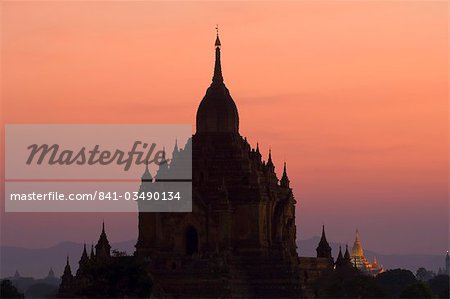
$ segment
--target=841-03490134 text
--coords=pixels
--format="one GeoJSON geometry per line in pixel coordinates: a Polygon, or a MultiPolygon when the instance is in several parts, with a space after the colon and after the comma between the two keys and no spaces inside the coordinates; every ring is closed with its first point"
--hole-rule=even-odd
{"type": "Polygon", "coordinates": [[[98,200],[103,201],[132,200],[136,201],[140,200],[147,201],[151,200],[158,201],[170,201],[174,200],[179,201],[181,200],[181,193],[178,191],[167,191],[159,192],[161,191],[133,192],[126,192],[96,191],[92,193],[72,193],[66,194],[62,192],[56,192],[38,193],[34,192],[28,193],[10,193],[10,200],[14,201],[21,200],[46,201],[87,201],[98,200]]]}

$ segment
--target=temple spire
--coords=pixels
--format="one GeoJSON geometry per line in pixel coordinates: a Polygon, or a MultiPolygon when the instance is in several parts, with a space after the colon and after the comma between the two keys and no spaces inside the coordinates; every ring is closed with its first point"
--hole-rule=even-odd
{"type": "Polygon", "coordinates": [[[335,263],[336,268],[338,269],[343,267],[345,263],[342,253],[342,249],[340,245],[339,247],[339,251],[338,256],[335,263]]]}
{"type": "Polygon", "coordinates": [[[87,256],[86,243],[84,243],[83,253],[82,254],[86,256],[87,256]]]}
{"type": "Polygon", "coordinates": [[[177,153],[178,153],[178,150],[179,152],[177,137],[175,140],[174,150],[173,151],[173,155],[177,153]]]}
{"type": "Polygon", "coordinates": [[[81,274],[86,272],[87,266],[89,262],[89,258],[87,254],[86,246],[85,242],[84,245],[82,255],[79,261],[79,267],[76,273],[77,273],[77,275],[81,274]]]}
{"type": "Polygon", "coordinates": [[[316,247],[317,257],[322,258],[327,258],[332,259],[332,255],[331,252],[332,250],[328,243],[326,238],[325,233],[324,225],[323,224],[322,231],[322,235],[317,248],[316,247]]]}
{"type": "Polygon", "coordinates": [[[289,183],[290,183],[287,173],[286,166],[286,162],[284,162],[284,167],[282,177],[280,181],[280,184],[282,187],[289,188],[289,183]]]}
{"type": "Polygon", "coordinates": [[[364,256],[364,252],[361,244],[359,236],[359,232],[356,228],[355,239],[352,249],[352,255],[355,256],[363,257],[364,256]]]}
{"type": "Polygon", "coordinates": [[[356,259],[353,259],[353,262],[350,254],[349,252],[348,245],[347,243],[346,246],[346,250],[344,256],[345,263],[348,268],[354,267],[357,268],[356,263],[356,259]]]}
{"type": "Polygon", "coordinates": [[[351,261],[351,257],[348,249],[348,244],[346,244],[346,250],[344,255],[344,259],[347,261],[351,261]]]}
{"type": "Polygon", "coordinates": [[[67,274],[72,275],[70,266],[69,261],[69,257],[67,254],[66,262],[65,271],[64,269],[64,274],[67,274]]]}
{"type": "Polygon", "coordinates": [[[102,227],[102,233],[101,231],[100,237],[95,247],[96,256],[99,260],[103,259],[111,257],[110,256],[110,251],[111,247],[108,240],[106,235],[104,222],[103,220],[102,227]]]}
{"type": "Polygon", "coordinates": [[[66,266],[65,266],[63,274],[61,278],[60,290],[60,294],[61,293],[65,294],[65,292],[69,291],[72,286],[73,277],[70,266],[69,261],[69,256],[67,256],[66,266]]]}
{"type": "Polygon", "coordinates": [[[219,36],[218,25],[216,27],[216,32],[215,51],[215,62],[214,73],[213,77],[212,84],[213,85],[223,84],[223,78],[222,74],[220,52],[221,44],[219,36]]]}
{"type": "Polygon", "coordinates": [[[269,153],[268,158],[267,166],[269,170],[269,171],[274,172],[275,167],[274,166],[272,159],[271,153],[271,149],[269,149],[269,153]]]}
{"type": "Polygon", "coordinates": [[[215,44],[215,58],[214,73],[212,78],[212,82],[207,90],[205,95],[199,105],[196,118],[197,129],[197,133],[201,134],[208,133],[226,133],[239,134],[239,114],[235,103],[223,81],[221,65],[221,44],[218,32],[217,34],[215,44]]]}
{"type": "Polygon", "coordinates": [[[66,266],[64,268],[64,273],[62,278],[64,282],[64,276],[70,276],[71,279],[72,277],[72,270],[70,268],[69,260],[69,256],[67,256],[66,262],[66,266]]]}
{"type": "Polygon", "coordinates": [[[148,161],[146,161],[145,163],[146,167],[145,165],[145,170],[141,178],[142,181],[145,182],[152,182],[153,179],[148,167],[148,161]]]}
{"type": "Polygon", "coordinates": [[[94,245],[92,243],[91,245],[90,258],[92,261],[95,257],[94,249],[94,245]]]}
{"type": "Polygon", "coordinates": [[[219,37],[219,29],[217,24],[216,26],[216,40],[215,45],[216,47],[220,47],[221,45],[221,43],[219,37]]]}

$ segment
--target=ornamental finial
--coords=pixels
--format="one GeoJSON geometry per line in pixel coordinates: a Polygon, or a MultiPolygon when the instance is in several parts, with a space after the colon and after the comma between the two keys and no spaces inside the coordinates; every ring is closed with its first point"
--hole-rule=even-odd
{"type": "Polygon", "coordinates": [[[219,28],[217,23],[216,28],[216,38],[215,45],[216,47],[220,47],[221,45],[221,43],[219,37],[219,28]]]}

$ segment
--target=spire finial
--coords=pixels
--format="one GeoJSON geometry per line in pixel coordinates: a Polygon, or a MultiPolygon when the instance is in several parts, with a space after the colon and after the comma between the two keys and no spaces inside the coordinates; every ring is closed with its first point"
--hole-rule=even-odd
{"type": "Polygon", "coordinates": [[[105,233],[105,224],[103,219],[102,224],[102,233],[105,233]]]}
{"type": "Polygon", "coordinates": [[[220,47],[221,45],[221,44],[219,36],[219,28],[217,23],[216,28],[216,40],[215,45],[216,47],[220,47]]]}
{"type": "Polygon", "coordinates": [[[219,84],[223,84],[223,78],[222,74],[221,65],[220,52],[221,44],[218,31],[218,24],[216,27],[216,36],[215,47],[216,51],[215,56],[215,64],[214,71],[213,80],[212,84],[218,85],[219,84]]]}

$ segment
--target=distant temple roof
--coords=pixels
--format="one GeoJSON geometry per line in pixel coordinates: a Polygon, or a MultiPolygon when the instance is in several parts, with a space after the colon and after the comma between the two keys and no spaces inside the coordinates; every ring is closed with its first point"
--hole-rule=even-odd
{"type": "Polygon", "coordinates": [[[55,278],[55,276],[54,272],[52,268],[51,267],[48,273],[47,278],[55,278]]]}

